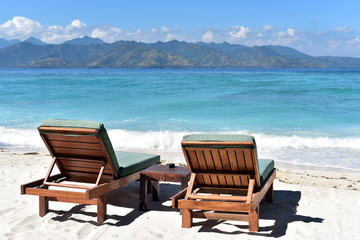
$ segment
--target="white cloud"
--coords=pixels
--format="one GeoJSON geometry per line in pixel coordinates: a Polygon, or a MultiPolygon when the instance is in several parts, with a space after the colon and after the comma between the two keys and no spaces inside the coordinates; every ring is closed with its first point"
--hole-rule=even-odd
{"type": "Polygon", "coordinates": [[[291,36],[295,36],[295,31],[296,30],[289,28],[287,31],[290,37],[291,36]]]}
{"type": "Polygon", "coordinates": [[[170,31],[167,27],[163,26],[161,29],[161,32],[166,33],[170,31]]]}
{"type": "Polygon", "coordinates": [[[351,29],[350,28],[346,26],[341,26],[343,27],[337,27],[332,29],[332,31],[336,32],[340,32],[347,33],[351,32],[351,29]]]}
{"type": "Polygon", "coordinates": [[[229,33],[232,38],[243,39],[247,38],[247,33],[251,32],[249,28],[245,28],[244,26],[235,26],[232,28],[236,30],[232,31],[229,32],[229,33]]]}
{"type": "Polygon", "coordinates": [[[139,36],[141,32],[141,31],[139,28],[136,32],[126,33],[127,36],[139,36]]]}
{"type": "Polygon", "coordinates": [[[122,32],[120,29],[112,27],[107,25],[99,26],[88,26],[84,23],[77,19],[73,20],[70,24],[65,26],[58,25],[42,26],[39,22],[29,19],[25,17],[14,17],[13,19],[6,22],[0,25],[0,38],[11,39],[17,39],[24,40],[30,37],[34,37],[39,39],[47,43],[52,43],[56,44],[61,43],[65,41],[86,36],[96,37],[101,39],[107,42],[113,42],[122,39],[122,32]]]}
{"type": "Polygon", "coordinates": [[[121,39],[122,30],[117,28],[106,26],[101,26],[91,31],[90,37],[95,38],[99,38],[106,42],[110,42],[109,43],[117,41],[121,39]]]}
{"type": "Polygon", "coordinates": [[[168,33],[165,38],[165,41],[169,41],[173,40],[184,41],[191,42],[191,40],[189,40],[189,39],[186,35],[178,34],[168,33]]]}
{"type": "Polygon", "coordinates": [[[75,27],[76,28],[81,28],[86,26],[87,25],[81,22],[81,21],[77,19],[77,20],[72,21],[71,26],[75,27]]]}
{"type": "Polygon", "coordinates": [[[212,31],[207,31],[202,37],[202,41],[205,42],[212,42],[213,40],[213,38],[214,36],[212,31]]]}
{"type": "Polygon", "coordinates": [[[291,37],[295,36],[295,30],[291,28],[289,28],[285,31],[281,31],[277,33],[277,36],[281,38],[287,37],[291,37]]]}
{"type": "Polygon", "coordinates": [[[41,28],[42,28],[41,24],[39,22],[35,21],[32,20],[25,17],[21,17],[17,16],[1,25],[0,27],[9,29],[10,31],[11,29],[22,30],[31,31],[32,29],[41,28]]]}
{"type": "Polygon", "coordinates": [[[355,45],[359,44],[360,47],[360,36],[357,36],[356,38],[347,42],[347,43],[351,45],[355,45]]]}
{"type": "MultiPolygon", "coordinates": [[[[72,20],[68,25],[57,25],[43,26],[40,22],[21,16],[17,16],[10,20],[0,23],[0,38],[25,40],[30,37],[34,37],[48,43],[52,43],[56,44],[79,37],[88,36],[101,39],[106,42],[114,42],[120,40],[132,40],[144,42],[168,41],[175,40],[191,42],[196,42],[200,41],[209,42],[221,42],[225,41],[236,44],[243,44],[248,46],[261,45],[279,45],[291,47],[311,55],[317,56],[328,55],[347,56],[360,57],[360,32],[345,26],[333,28],[326,31],[321,31],[318,29],[315,31],[298,31],[291,27],[277,31],[278,27],[270,25],[263,25],[261,29],[252,29],[242,26],[234,26],[221,29],[211,28],[188,31],[178,28],[169,28],[165,26],[146,29],[139,29],[133,32],[125,32],[118,28],[107,25],[94,25],[90,26],[84,23],[79,19],[72,20]]],[[[317,24],[313,20],[311,24],[317,24]]]]}
{"type": "Polygon", "coordinates": [[[65,31],[69,31],[67,32],[74,31],[78,31],[87,26],[86,25],[86,24],[83,23],[79,20],[73,20],[70,25],[69,25],[65,27],[65,31]]]}
{"type": "Polygon", "coordinates": [[[329,40],[328,45],[329,43],[329,49],[330,51],[334,51],[338,49],[337,48],[342,44],[342,41],[339,41],[329,40]]]}
{"type": "MultiPolygon", "coordinates": [[[[328,39],[327,49],[328,55],[339,56],[343,56],[360,57],[360,35],[355,36],[355,35],[352,36],[348,38],[345,37],[339,38],[338,35],[331,35],[331,39],[329,41],[328,39]]],[[[342,33],[346,36],[350,35],[348,34],[350,33],[342,33]]]]}
{"type": "Polygon", "coordinates": [[[177,39],[177,35],[171,34],[167,34],[166,37],[166,41],[171,41],[172,40],[177,39]]]}
{"type": "Polygon", "coordinates": [[[53,44],[61,43],[65,41],[74,39],[75,38],[80,38],[86,36],[91,36],[92,31],[91,28],[87,27],[86,24],[81,22],[81,21],[77,19],[72,21],[69,25],[65,26],[65,27],[57,25],[50,26],[45,29],[44,30],[39,38],[43,41],[49,43],[55,43],[53,44]]]}
{"type": "Polygon", "coordinates": [[[274,26],[270,25],[265,25],[264,24],[263,29],[265,32],[270,32],[274,30],[276,28],[274,26]]]}
{"type": "Polygon", "coordinates": [[[67,33],[59,33],[61,34],[49,32],[44,32],[46,33],[43,33],[41,38],[39,39],[43,41],[43,42],[56,44],[60,43],[77,38],[80,38],[86,36],[84,35],[71,33],[65,34],[67,33]]]}
{"type": "Polygon", "coordinates": [[[63,30],[63,27],[58,25],[52,25],[54,26],[49,26],[48,29],[51,30],[63,30]]]}
{"type": "Polygon", "coordinates": [[[103,29],[96,28],[98,29],[93,30],[91,34],[91,37],[96,38],[100,38],[100,39],[104,38],[108,35],[108,31],[104,31],[103,29]]]}
{"type": "Polygon", "coordinates": [[[110,30],[118,34],[122,33],[122,30],[114,27],[109,27],[110,30]]]}
{"type": "Polygon", "coordinates": [[[0,26],[0,36],[7,38],[20,38],[22,41],[30,36],[27,35],[32,34],[38,34],[43,30],[43,26],[38,22],[32,20],[25,17],[21,17],[17,16],[1,25],[0,26]]]}

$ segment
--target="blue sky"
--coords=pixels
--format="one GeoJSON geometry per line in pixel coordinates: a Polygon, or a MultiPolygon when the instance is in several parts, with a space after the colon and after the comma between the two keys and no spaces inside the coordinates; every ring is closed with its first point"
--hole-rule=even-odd
{"type": "Polygon", "coordinates": [[[68,0],[56,1],[32,0],[2,0],[0,11],[0,38],[23,40],[32,36],[49,43],[59,43],[78,37],[88,36],[100,38],[107,42],[112,42],[120,40],[132,40],[144,42],[169,41],[174,39],[182,41],[193,42],[203,41],[208,42],[227,42],[249,46],[262,45],[280,45],[292,47],[298,50],[314,56],[347,56],[360,57],[360,0],[325,1],[319,0],[281,0],[241,0],[233,1],[223,0],[219,1],[187,0],[178,1],[170,0],[140,0],[104,0],[100,1],[68,0]]]}

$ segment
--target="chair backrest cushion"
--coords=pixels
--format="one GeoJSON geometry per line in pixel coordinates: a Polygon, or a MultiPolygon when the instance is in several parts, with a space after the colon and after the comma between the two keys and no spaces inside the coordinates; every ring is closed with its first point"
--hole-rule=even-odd
{"type": "MultiPolygon", "coordinates": [[[[255,138],[253,136],[234,134],[191,134],[183,137],[182,145],[188,150],[184,150],[184,154],[186,154],[191,166],[189,170],[195,171],[200,169],[200,173],[204,171],[221,172],[222,169],[227,172],[244,172],[251,171],[255,174],[255,178],[258,186],[262,183],[274,168],[274,160],[262,160],[257,158],[255,138]],[[211,151],[205,149],[213,149],[211,151]]],[[[248,182],[247,178],[241,177],[238,179],[233,177],[225,176],[222,182],[229,186],[246,186],[248,182]]],[[[215,178],[209,175],[208,180],[199,178],[199,181],[206,186],[210,181],[211,185],[216,185],[221,182],[219,177],[215,178]]]]}
{"type": "Polygon", "coordinates": [[[98,135],[102,140],[105,146],[106,150],[115,169],[117,172],[119,169],[119,165],[117,161],[115,153],[112,145],[106,130],[103,124],[95,121],[74,120],[54,119],[47,119],[42,121],[40,127],[49,127],[70,128],[74,128],[95,129],[99,131],[98,135]]]}
{"type": "Polygon", "coordinates": [[[255,140],[253,136],[246,135],[232,134],[188,134],[190,135],[186,135],[183,137],[183,141],[187,141],[212,142],[217,142],[215,141],[222,142],[251,142],[255,144],[255,140]]]}

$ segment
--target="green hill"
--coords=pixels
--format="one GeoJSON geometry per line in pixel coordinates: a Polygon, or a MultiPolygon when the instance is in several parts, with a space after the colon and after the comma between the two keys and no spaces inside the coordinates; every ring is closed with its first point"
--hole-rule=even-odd
{"type": "Polygon", "coordinates": [[[13,68],[17,67],[28,68],[46,67],[50,68],[63,67],[96,68],[206,68],[360,68],[360,58],[332,57],[313,57],[288,47],[278,46],[260,46],[248,47],[241,45],[224,43],[192,43],[176,41],[149,43],[144,43],[132,41],[120,41],[110,44],[106,43],[101,40],[88,37],[84,37],[66,42],[62,44],[46,44],[36,39],[31,38],[30,41],[26,41],[14,44],[0,49],[0,67],[5,68],[13,68]]]}

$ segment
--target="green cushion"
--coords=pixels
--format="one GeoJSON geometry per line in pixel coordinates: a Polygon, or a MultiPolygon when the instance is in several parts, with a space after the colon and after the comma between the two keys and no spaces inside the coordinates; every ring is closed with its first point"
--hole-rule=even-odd
{"type": "Polygon", "coordinates": [[[260,183],[261,183],[266,180],[266,179],[270,173],[271,173],[274,168],[274,160],[268,159],[258,159],[258,163],[260,179],[260,183]]]}
{"type": "Polygon", "coordinates": [[[191,135],[186,135],[183,137],[183,141],[210,141],[229,142],[253,142],[255,143],[254,137],[252,136],[247,135],[231,134],[189,134],[191,135]]]}
{"type": "Polygon", "coordinates": [[[142,154],[135,153],[121,154],[118,155],[118,152],[115,152],[112,145],[109,137],[105,128],[103,124],[98,122],[92,121],[74,120],[52,119],[43,120],[40,126],[43,127],[54,127],[77,128],[87,128],[100,130],[98,136],[102,138],[104,144],[107,151],[116,171],[117,171],[119,176],[125,176],[142,169],[152,165],[152,164],[160,162],[160,155],[142,154]],[[133,157],[133,159],[130,158],[133,157]]]}
{"type": "MultiPolygon", "coordinates": [[[[232,134],[189,134],[191,135],[186,135],[183,137],[183,141],[202,141],[209,142],[213,141],[224,142],[250,142],[254,143],[254,146],[256,146],[255,139],[253,136],[246,135],[232,134]]],[[[268,176],[274,168],[274,161],[269,159],[258,159],[258,168],[260,180],[261,184],[268,176]]],[[[256,156],[257,159],[257,154],[255,150],[256,156]]],[[[210,146],[213,147],[218,147],[216,146],[210,146]]]]}
{"type": "Polygon", "coordinates": [[[98,134],[102,139],[104,143],[105,147],[114,166],[117,172],[119,168],[119,167],[111,142],[109,138],[106,130],[103,124],[98,122],[92,121],[76,120],[54,119],[45,119],[47,120],[43,120],[40,126],[43,127],[55,127],[76,128],[80,128],[95,129],[99,130],[99,134],[98,134]]]}
{"type": "Polygon", "coordinates": [[[160,162],[160,157],[159,155],[155,155],[143,153],[139,153],[127,152],[117,151],[115,152],[119,167],[118,173],[120,177],[128,175],[134,172],[136,172],[148,167],[154,164],[156,164],[160,162]]]}
{"type": "Polygon", "coordinates": [[[99,130],[104,127],[102,123],[97,122],[93,121],[73,120],[55,119],[46,119],[44,120],[43,120],[40,126],[45,127],[59,127],[78,128],[98,129],[99,130]]]}

